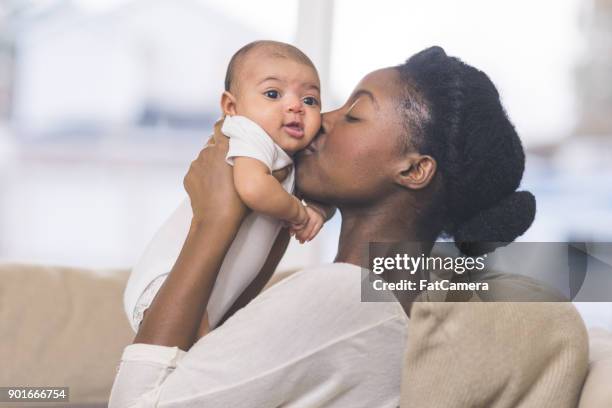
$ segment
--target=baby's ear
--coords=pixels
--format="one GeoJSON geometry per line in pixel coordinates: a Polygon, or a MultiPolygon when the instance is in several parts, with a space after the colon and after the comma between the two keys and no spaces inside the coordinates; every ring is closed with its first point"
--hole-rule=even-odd
{"type": "Polygon", "coordinates": [[[231,116],[236,115],[236,100],[234,96],[229,92],[228,91],[224,91],[221,97],[221,109],[223,113],[223,115],[229,115],[231,116]]]}

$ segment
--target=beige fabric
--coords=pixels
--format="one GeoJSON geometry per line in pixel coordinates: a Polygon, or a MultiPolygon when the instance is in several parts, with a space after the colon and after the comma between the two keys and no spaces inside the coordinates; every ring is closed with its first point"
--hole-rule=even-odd
{"type": "MultiPolygon", "coordinates": [[[[0,265],[0,360],[2,364],[0,371],[0,385],[53,385],[70,387],[70,406],[88,406],[105,407],[116,373],[117,363],[125,346],[131,343],[134,336],[122,308],[122,296],[130,270],[100,270],[28,264],[5,263],[0,265]]],[[[266,288],[289,276],[293,271],[274,274],[266,288]]],[[[36,406],[67,406],[64,404],[36,403],[36,406]]],[[[0,407],[7,407],[15,404],[0,403],[0,407]]]]}
{"type": "MultiPolygon", "coordinates": [[[[585,326],[576,308],[555,290],[532,278],[515,274],[487,271],[473,277],[490,285],[487,292],[462,292],[459,296],[442,291],[423,293],[422,297],[439,301],[414,303],[402,381],[402,407],[434,408],[475,407],[500,408],[511,407],[538,408],[542,407],[575,408],[588,367],[588,340],[585,326]],[[441,302],[449,294],[470,302],[441,302]]],[[[437,272],[430,277],[434,280],[453,277],[437,272]]]]}
{"type": "MultiPolygon", "coordinates": [[[[105,271],[32,265],[0,264],[0,362],[0,385],[69,385],[72,403],[106,401],[115,375],[116,364],[124,347],[132,341],[133,335],[123,311],[121,298],[129,270],[105,271]]],[[[421,396],[450,401],[445,407],[461,406],[460,397],[500,393],[500,402],[511,392],[518,395],[517,387],[522,384],[530,385],[531,370],[541,358],[550,360],[537,383],[544,387],[561,362],[573,361],[575,376],[562,381],[569,388],[543,397],[572,396],[586,364],[582,323],[571,305],[562,303],[519,304],[515,307],[502,304],[487,310],[477,309],[488,304],[460,304],[458,308],[435,303],[415,305],[408,350],[405,356],[408,360],[420,350],[413,362],[406,362],[402,387],[402,407],[432,407],[437,405],[420,405],[421,396]],[[479,382],[485,377],[488,391],[474,388],[474,375],[479,382]],[[506,321],[516,322],[515,331],[499,324],[506,321]],[[436,370],[422,368],[425,361],[430,361],[436,370]],[[499,361],[516,361],[508,367],[495,363],[499,361]],[[500,386],[505,380],[508,385],[507,390],[500,386]],[[483,344],[482,338],[493,338],[483,344]],[[431,314],[435,320],[426,319],[431,314]]],[[[579,408],[611,407],[610,398],[612,371],[612,334],[594,330],[591,334],[591,370],[585,384],[579,408]]],[[[537,387],[531,387],[522,407],[568,406],[557,403],[528,405],[536,395],[537,387]]],[[[274,275],[268,287],[291,273],[274,275]]],[[[46,406],[50,404],[39,403],[35,406],[46,406]]]]}
{"type": "Polygon", "coordinates": [[[589,331],[590,346],[589,371],[580,399],[579,408],[607,408],[612,407],[612,333],[603,329],[597,328],[589,331]]]}
{"type": "Polygon", "coordinates": [[[587,370],[588,343],[586,328],[573,304],[560,302],[522,303],[421,303],[413,306],[402,381],[401,408],[438,408],[471,407],[503,408],[518,407],[534,407],[575,408],[587,370]]]}
{"type": "Polygon", "coordinates": [[[123,312],[122,305],[122,296],[129,270],[101,270],[97,271],[73,268],[14,264],[2,264],[0,269],[0,359],[2,366],[0,370],[0,385],[5,386],[13,385],[32,386],[70,386],[70,401],[82,403],[89,402],[103,402],[107,400],[123,348],[133,340],[133,333],[123,312]]]}

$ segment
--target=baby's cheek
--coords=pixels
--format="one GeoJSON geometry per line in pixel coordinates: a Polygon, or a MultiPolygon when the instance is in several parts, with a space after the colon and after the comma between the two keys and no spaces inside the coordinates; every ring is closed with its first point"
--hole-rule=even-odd
{"type": "Polygon", "coordinates": [[[322,115],[318,114],[317,115],[311,118],[306,124],[307,136],[308,136],[310,140],[308,141],[312,140],[319,130],[321,126],[321,116],[322,115]]]}
{"type": "Polygon", "coordinates": [[[319,111],[316,115],[315,122],[315,126],[317,130],[321,127],[322,123],[322,116],[320,112],[319,111]]]}

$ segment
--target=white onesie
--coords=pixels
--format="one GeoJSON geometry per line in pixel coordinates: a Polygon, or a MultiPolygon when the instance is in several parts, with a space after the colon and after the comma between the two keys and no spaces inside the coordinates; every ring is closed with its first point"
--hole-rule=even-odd
{"type": "MultiPolygon", "coordinates": [[[[260,213],[251,212],[244,220],[224,259],[207,306],[210,327],[214,329],[220,320],[237,298],[260,271],[281,228],[282,221],[260,213]]],[[[188,233],[193,213],[188,196],[158,231],[131,272],[124,294],[124,308],[133,329],[136,333],[144,313],[149,306],[177,259],[188,233]]],[[[291,157],[277,145],[259,125],[243,116],[226,116],[221,130],[229,139],[229,150],[225,160],[233,166],[233,158],[239,156],[252,157],[265,163],[271,171],[283,168],[293,163],[291,157]]],[[[287,192],[293,193],[295,172],[292,166],[290,173],[281,184],[287,192]]]]}

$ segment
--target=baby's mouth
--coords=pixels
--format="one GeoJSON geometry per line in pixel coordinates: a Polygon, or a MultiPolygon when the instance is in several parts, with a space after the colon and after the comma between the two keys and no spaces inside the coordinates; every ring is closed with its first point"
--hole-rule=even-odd
{"type": "Polygon", "coordinates": [[[291,122],[289,122],[283,125],[283,128],[288,135],[294,138],[299,139],[303,138],[304,137],[304,133],[303,124],[299,122],[295,121],[291,122]]]}

